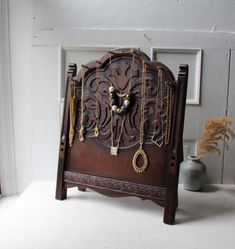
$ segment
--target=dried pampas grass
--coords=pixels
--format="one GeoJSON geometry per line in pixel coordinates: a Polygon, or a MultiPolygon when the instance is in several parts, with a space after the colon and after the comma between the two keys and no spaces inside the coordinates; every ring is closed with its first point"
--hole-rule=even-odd
{"type": "Polygon", "coordinates": [[[230,138],[234,139],[235,137],[235,133],[232,129],[231,125],[234,121],[235,123],[235,118],[221,117],[215,117],[217,118],[210,119],[204,124],[202,133],[197,142],[197,157],[199,157],[200,158],[209,153],[218,152],[219,154],[221,153],[221,149],[219,147],[219,143],[218,143],[221,139],[224,143],[224,147],[227,151],[229,148],[229,146],[228,142],[230,138]]]}

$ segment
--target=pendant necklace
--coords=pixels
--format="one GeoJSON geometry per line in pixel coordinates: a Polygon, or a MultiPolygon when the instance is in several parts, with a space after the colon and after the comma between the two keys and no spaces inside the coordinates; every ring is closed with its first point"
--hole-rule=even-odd
{"type": "Polygon", "coordinates": [[[148,159],[146,154],[143,148],[144,140],[144,119],[145,117],[144,112],[145,102],[146,76],[146,65],[144,61],[143,60],[142,73],[141,94],[140,107],[140,120],[139,139],[139,148],[134,155],[132,162],[135,172],[140,174],[145,172],[145,171],[148,166],[148,159]],[[137,160],[139,156],[141,156],[143,160],[143,162],[142,166],[138,166],[137,164],[137,160]]]}
{"type": "Polygon", "coordinates": [[[162,75],[162,71],[160,68],[158,71],[158,85],[159,90],[158,90],[156,99],[155,116],[154,118],[155,124],[157,120],[158,104],[158,103],[160,99],[160,104],[159,119],[161,119],[161,133],[159,139],[158,136],[155,140],[154,138],[156,135],[156,124],[154,126],[154,130],[153,135],[151,139],[151,141],[157,145],[159,147],[161,147],[163,145],[163,141],[165,134],[164,136],[163,130],[164,122],[162,113],[163,99],[163,92],[162,87],[163,89],[162,75]],[[160,94],[160,98],[159,96],[160,94]]]}
{"type": "MultiPolygon", "coordinates": [[[[116,146],[114,146],[114,141],[113,126],[111,125],[111,150],[110,149],[111,155],[117,156],[118,154],[119,146],[123,130],[125,119],[126,115],[124,114],[123,118],[122,116],[122,121],[121,125],[120,132],[117,142],[116,146]]],[[[113,123],[113,114],[111,111],[111,123],[113,123]]]]}
{"type": "Polygon", "coordinates": [[[70,103],[69,107],[70,115],[70,121],[69,138],[69,144],[71,148],[72,146],[72,145],[74,137],[75,131],[74,133],[75,119],[75,104],[76,96],[77,86],[75,81],[72,81],[70,89],[70,103]]]}
{"type": "MultiPolygon", "coordinates": [[[[119,115],[122,115],[126,113],[130,107],[131,96],[130,92],[131,88],[131,84],[133,76],[134,63],[135,59],[135,54],[133,51],[132,61],[130,70],[130,74],[128,82],[128,92],[126,93],[118,93],[112,84],[109,88],[109,97],[111,105],[111,110],[119,115]],[[120,106],[119,107],[117,103],[119,98],[122,98],[123,100],[123,104],[120,106]]],[[[111,55],[110,57],[110,66],[111,64],[111,55]]]]}
{"type": "MultiPolygon", "coordinates": [[[[111,128],[111,146],[110,151],[111,155],[117,156],[118,154],[118,148],[120,140],[120,134],[119,137],[118,141],[117,146],[114,146],[114,142],[113,125],[113,106],[112,93],[114,92],[114,88],[111,82],[111,86],[109,88],[109,96],[111,108],[111,113],[110,111],[111,117],[111,122],[110,120],[111,124],[110,126],[111,128]]],[[[110,54],[109,61],[109,65],[111,68],[112,62],[111,56],[110,54]]],[[[122,131],[122,127],[124,123],[123,121],[121,127],[121,131],[122,131]]],[[[121,132],[120,133],[121,135],[121,132]]]]}
{"type": "Polygon", "coordinates": [[[157,96],[155,112],[155,123],[157,119],[158,103],[158,101],[159,97],[158,96],[160,92],[160,105],[161,109],[159,113],[160,114],[161,124],[161,134],[159,138],[153,139],[156,135],[156,124],[154,127],[154,131],[151,140],[154,143],[159,147],[161,147],[164,143],[165,145],[169,144],[170,139],[170,135],[172,123],[173,102],[173,98],[174,98],[171,84],[169,82],[165,82],[166,88],[166,116],[164,121],[163,114],[163,98],[164,100],[163,91],[163,84],[162,69],[159,69],[158,72],[159,92],[158,90],[157,96]]]}
{"type": "Polygon", "coordinates": [[[170,140],[171,125],[172,121],[173,104],[173,97],[174,99],[172,87],[169,82],[165,82],[167,83],[167,103],[166,118],[165,135],[165,144],[168,144],[170,140]]]}
{"type": "Polygon", "coordinates": [[[81,94],[80,107],[81,113],[80,122],[79,137],[79,141],[84,141],[84,123],[83,125],[84,119],[84,86],[85,78],[85,74],[84,69],[82,64],[81,71],[81,75],[82,73],[81,78],[82,76],[81,83],[81,94]]]}
{"type": "Polygon", "coordinates": [[[95,126],[94,133],[95,137],[98,137],[99,135],[99,129],[98,125],[99,121],[98,111],[99,105],[98,101],[99,87],[99,83],[98,85],[99,79],[99,65],[97,61],[96,66],[96,97],[95,95],[96,101],[96,107],[95,122],[95,126]]]}
{"type": "MultiPolygon", "coordinates": [[[[134,65],[135,57],[135,53],[133,52],[132,60],[128,85],[128,93],[126,94],[120,94],[116,93],[114,86],[113,87],[112,82],[109,88],[109,96],[111,108],[111,134],[111,148],[110,152],[112,156],[113,155],[117,156],[118,154],[119,147],[122,134],[125,121],[126,117],[126,112],[128,111],[130,104],[130,94],[134,65]],[[122,120],[120,129],[120,133],[118,137],[116,145],[114,145],[114,137],[113,122],[114,118],[113,117],[114,113],[116,113],[121,116],[122,116],[122,120]],[[120,108],[116,104],[116,100],[119,96],[124,97],[123,104],[120,108]]],[[[111,59],[111,55],[110,57],[110,67],[112,62],[111,59]]]]}

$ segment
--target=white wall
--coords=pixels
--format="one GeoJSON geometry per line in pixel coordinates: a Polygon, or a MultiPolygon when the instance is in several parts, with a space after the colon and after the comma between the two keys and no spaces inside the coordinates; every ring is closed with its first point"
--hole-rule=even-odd
{"type": "Polygon", "coordinates": [[[31,135],[32,137],[32,167],[33,173],[32,180],[47,180],[56,179],[56,167],[58,160],[58,147],[60,135],[60,92],[61,68],[59,63],[61,55],[60,50],[56,47],[44,46],[42,47],[33,47],[32,52],[32,73],[33,77],[32,90],[32,117],[31,121],[32,131],[31,135]]]}
{"type": "MultiPolygon", "coordinates": [[[[180,48],[192,48],[203,49],[204,53],[203,60],[202,87],[203,91],[201,96],[203,101],[201,107],[188,107],[188,113],[194,112],[199,121],[194,123],[191,127],[195,136],[199,133],[199,129],[202,121],[211,115],[220,115],[226,113],[226,89],[228,82],[230,49],[235,48],[234,38],[235,30],[235,1],[229,0],[218,1],[208,0],[167,0],[128,0],[98,0],[94,1],[88,0],[20,0],[10,0],[11,47],[12,51],[12,76],[13,84],[14,116],[17,180],[18,191],[21,192],[32,179],[55,179],[57,164],[57,149],[56,145],[59,127],[58,122],[59,117],[58,110],[60,103],[60,95],[61,73],[60,68],[68,58],[72,58],[77,53],[81,59],[91,57],[93,52],[100,54],[99,49],[118,46],[140,46],[142,50],[151,56],[151,47],[180,48]],[[216,93],[219,99],[217,105],[210,101],[208,95],[214,83],[220,91],[216,93]],[[31,56],[33,56],[33,73],[31,77],[31,56]],[[33,51],[31,54],[31,44],[33,44],[33,51]],[[85,48],[86,56],[82,57],[85,48]],[[78,53],[82,47],[83,52],[78,53]],[[47,57],[49,61],[43,62],[47,57]],[[222,71],[218,71],[218,65],[222,71]],[[42,75],[38,75],[39,70],[42,75]],[[70,51],[78,51],[74,53],[70,51]]],[[[221,182],[224,165],[221,158],[214,155],[209,157],[209,182],[221,182]]],[[[235,171],[230,171],[234,176],[228,182],[235,182],[235,171]]],[[[193,146],[193,142],[188,138],[188,144],[193,146]]]]}
{"type": "Polygon", "coordinates": [[[31,74],[31,46],[32,24],[32,2],[29,0],[10,0],[10,34],[11,56],[12,82],[13,110],[14,123],[15,145],[16,170],[17,182],[17,188],[18,192],[22,192],[32,179],[32,152],[31,148],[32,144],[31,134],[32,122],[32,86],[33,82],[31,74]]]}
{"type": "Polygon", "coordinates": [[[9,4],[7,0],[0,0],[0,175],[1,191],[1,195],[10,195],[16,193],[16,181],[15,158],[15,151],[14,147],[15,145],[13,123],[13,109],[12,92],[11,71],[10,44],[9,4]]]}
{"type": "Polygon", "coordinates": [[[234,0],[223,0],[219,1],[211,0],[147,0],[96,0],[46,0],[48,1],[33,0],[34,10],[34,30],[76,29],[80,28],[85,29],[128,29],[161,30],[168,31],[170,30],[199,31],[235,32],[235,20],[234,18],[235,4],[234,0]]]}

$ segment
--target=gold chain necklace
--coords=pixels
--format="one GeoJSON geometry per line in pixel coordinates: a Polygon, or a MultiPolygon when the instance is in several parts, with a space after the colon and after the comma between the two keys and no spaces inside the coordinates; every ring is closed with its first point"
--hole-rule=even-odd
{"type": "Polygon", "coordinates": [[[158,72],[159,91],[158,90],[157,96],[155,112],[155,116],[154,120],[156,121],[157,119],[157,115],[158,107],[157,102],[158,104],[158,96],[160,91],[160,103],[161,109],[160,113],[161,123],[161,134],[159,138],[155,139],[154,138],[156,134],[156,126],[154,126],[154,128],[153,135],[151,139],[153,143],[155,143],[160,148],[163,144],[163,142],[166,146],[168,143],[169,145],[171,128],[173,107],[173,99],[174,97],[172,87],[169,82],[165,82],[167,95],[166,96],[166,116],[165,120],[163,120],[162,109],[164,96],[163,95],[163,84],[162,73],[162,69],[159,69],[158,72]]]}
{"type": "Polygon", "coordinates": [[[95,122],[96,123],[95,126],[94,133],[95,137],[98,137],[99,135],[99,130],[98,123],[99,125],[98,109],[99,105],[98,100],[99,86],[98,81],[99,83],[99,66],[97,61],[96,68],[96,87],[97,85],[96,92],[96,107],[95,122]]]}
{"type": "Polygon", "coordinates": [[[165,144],[167,145],[169,143],[170,139],[171,126],[172,120],[173,104],[173,93],[172,86],[168,84],[170,83],[168,81],[167,83],[167,105],[166,118],[165,135],[165,144]]]}
{"type": "Polygon", "coordinates": [[[69,107],[70,113],[70,121],[69,138],[69,144],[71,148],[72,146],[72,145],[74,137],[75,131],[74,132],[75,120],[75,106],[76,94],[77,86],[75,81],[72,81],[70,89],[71,93],[70,91],[70,103],[69,107]]]}
{"type": "Polygon", "coordinates": [[[148,159],[146,154],[143,148],[144,140],[144,118],[145,100],[146,76],[146,65],[144,61],[143,60],[142,73],[141,94],[140,114],[140,119],[139,144],[139,148],[134,155],[132,162],[135,172],[140,174],[145,172],[145,171],[148,166],[148,159]],[[143,162],[142,166],[138,166],[137,164],[137,160],[139,156],[141,156],[143,160],[143,162]]]}
{"type": "Polygon", "coordinates": [[[84,141],[84,123],[83,125],[84,119],[84,88],[85,78],[85,74],[84,69],[82,64],[81,70],[82,78],[81,83],[82,81],[81,88],[81,95],[80,106],[81,114],[80,121],[79,138],[80,141],[84,141]]]}
{"type": "Polygon", "coordinates": [[[158,81],[159,89],[157,93],[156,101],[155,114],[154,120],[156,123],[157,118],[158,106],[158,102],[160,99],[160,116],[159,114],[161,121],[161,133],[159,138],[154,139],[154,138],[156,134],[156,125],[154,126],[154,130],[153,135],[151,139],[153,143],[154,143],[159,147],[161,147],[163,144],[163,140],[164,136],[163,129],[164,124],[162,115],[163,97],[163,92],[162,88],[163,88],[162,74],[162,70],[160,68],[158,71],[158,81]],[[159,96],[160,94],[160,98],[159,96]]]}

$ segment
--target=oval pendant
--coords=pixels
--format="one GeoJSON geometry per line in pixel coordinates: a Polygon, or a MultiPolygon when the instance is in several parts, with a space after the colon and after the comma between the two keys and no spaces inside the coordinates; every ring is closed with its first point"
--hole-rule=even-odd
{"type": "Polygon", "coordinates": [[[148,160],[147,156],[145,152],[141,147],[140,149],[138,149],[134,155],[132,163],[134,168],[135,172],[141,174],[142,172],[143,174],[146,169],[148,165],[148,160]],[[143,160],[143,164],[142,166],[138,166],[137,164],[137,160],[139,156],[141,156],[143,160]]]}
{"type": "Polygon", "coordinates": [[[95,133],[94,131],[95,137],[97,137],[99,136],[99,130],[97,126],[95,128],[95,133]]]}

